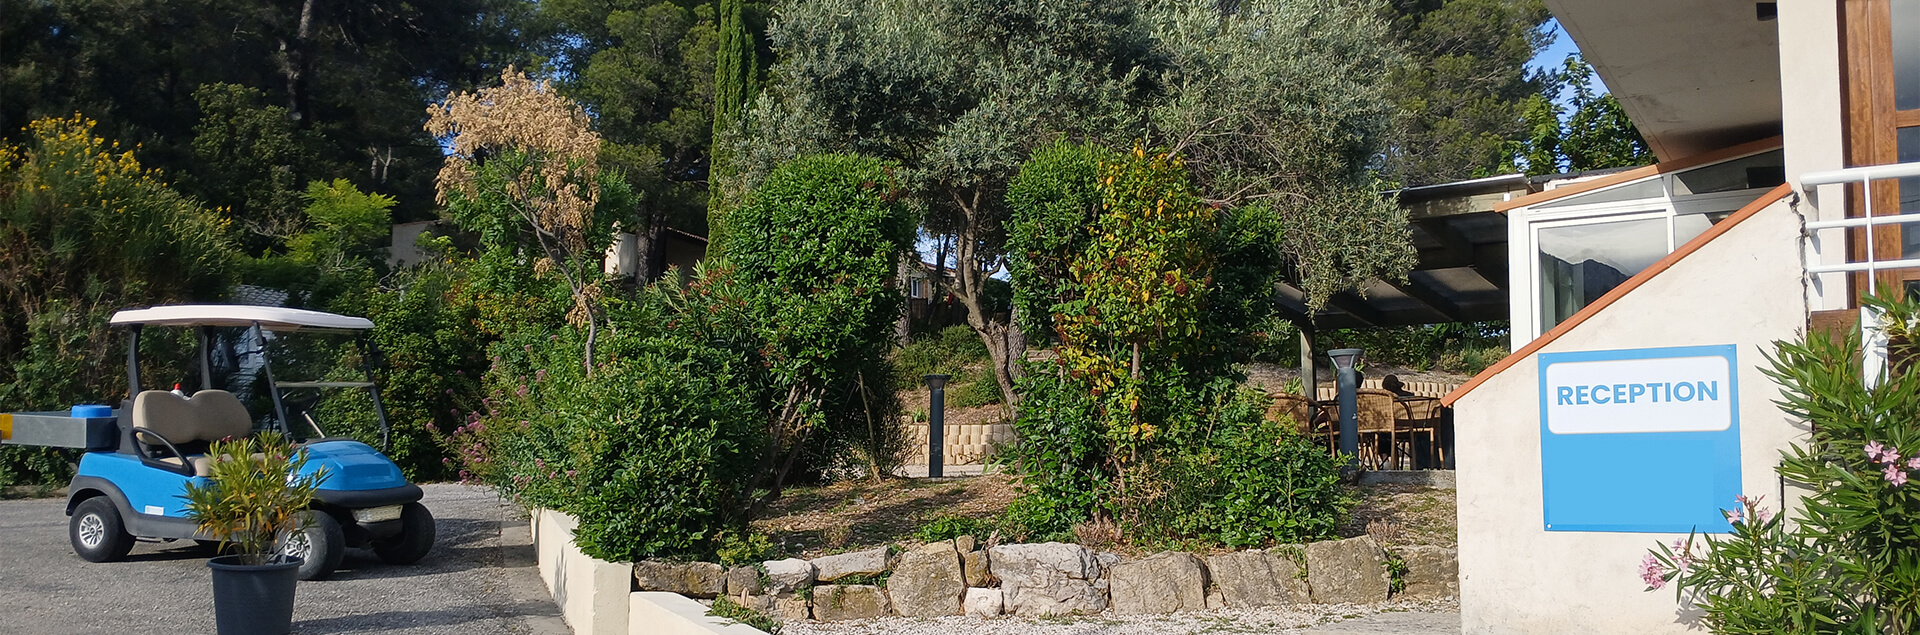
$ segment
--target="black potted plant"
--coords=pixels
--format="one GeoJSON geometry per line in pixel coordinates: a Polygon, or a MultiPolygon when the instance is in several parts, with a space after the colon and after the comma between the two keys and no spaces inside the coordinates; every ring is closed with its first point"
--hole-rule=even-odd
{"type": "Polygon", "coordinates": [[[209,560],[219,635],[282,635],[290,632],[297,571],[302,559],[283,554],[283,539],[302,529],[306,511],[323,476],[320,472],[300,474],[306,462],[305,450],[296,450],[279,433],[263,432],[249,439],[213,442],[208,454],[211,463],[207,480],[186,485],[186,512],[204,535],[220,538],[222,555],[209,560]]]}

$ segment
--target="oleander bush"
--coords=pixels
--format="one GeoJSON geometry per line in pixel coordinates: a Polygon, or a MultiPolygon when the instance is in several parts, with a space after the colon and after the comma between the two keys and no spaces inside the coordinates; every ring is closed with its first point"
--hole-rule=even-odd
{"type": "Polygon", "coordinates": [[[1920,367],[1914,363],[1907,335],[1920,325],[1915,301],[1891,302],[1875,298],[1866,303],[1881,310],[1892,362],[1873,386],[1864,385],[1859,336],[1832,337],[1815,332],[1796,342],[1777,342],[1767,374],[1784,388],[1779,406],[1810,424],[1810,438],[1787,449],[1777,472],[1785,480],[1810,490],[1790,514],[1777,513],[1777,504],[1744,495],[1724,510],[1734,530],[1727,536],[1695,535],[1658,547],[1644,557],[1639,571],[1650,592],[1673,583],[1676,600],[1698,608],[1701,625],[1713,633],[1872,634],[1913,632],[1920,627],[1920,488],[1909,480],[1920,468],[1920,367]]]}

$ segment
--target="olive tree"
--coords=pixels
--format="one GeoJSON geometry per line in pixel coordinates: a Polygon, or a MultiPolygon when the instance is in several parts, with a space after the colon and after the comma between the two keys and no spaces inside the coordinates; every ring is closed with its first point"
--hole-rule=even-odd
{"type": "Polygon", "coordinates": [[[1004,269],[1005,186],[1032,150],[1060,136],[1104,138],[1122,136],[1149,86],[1141,65],[1148,46],[1132,23],[1133,9],[1124,3],[961,0],[820,0],[783,4],[767,34],[782,59],[770,71],[770,85],[755,103],[739,140],[740,189],[745,189],[782,161],[813,150],[850,150],[898,162],[902,184],[922,213],[921,229],[939,243],[941,254],[927,272],[968,310],[968,326],[986,343],[997,383],[1012,405],[1018,397],[1012,386],[1026,345],[1013,316],[996,317],[987,297],[988,280],[1004,269]]]}
{"type": "Polygon", "coordinates": [[[1074,140],[1128,148],[1138,141],[1184,157],[1202,200],[1231,217],[1242,207],[1270,210],[1282,219],[1276,240],[1317,307],[1334,293],[1375,277],[1401,275],[1414,259],[1405,218],[1380,192],[1369,168],[1378,154],[1393,106],[1379,87],[1398,57],[1377,3],[1358,0],[1316,3],[1264,1],[1142,0],[1127,2],[1015,0],[806,0],[781,5],[768,34],[781,57],[734,143],[743,169],[728,189],[745,190],[781,161],[810,151],[849,150],[888,158],[902,165],[902,182],[923,214],[922,231],[941,247],[930,278],[942,280],[948,254],[953,258],[950,292],[968,311],[969,326],[986,342],[996,379],[1016,407],[1014,387],[1025,346],[1018,305],[1002,318],[991,310],[985,290],[1006,260],[1007,185],[1032,151],[1058,140],[1074,140]]]}

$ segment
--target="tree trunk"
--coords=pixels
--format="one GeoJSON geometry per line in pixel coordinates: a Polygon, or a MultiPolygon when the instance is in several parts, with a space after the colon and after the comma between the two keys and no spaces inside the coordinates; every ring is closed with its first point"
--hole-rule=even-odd
{"type": "Polygon", "coordinates": [[[298,126],[309,126],[310,78],[311,61],[309,47],[314,0],[303,0],[293,38],[280,38],[279,46],[282,54],[282,69],[287,81],[289,116],[298,126]]]}
{"type": "Polygon", "coordinates": [[[635,275],[636,283],[642,287],[659,279],[665,272],[665,230],[663,222],[658,219],[646,219],[646,223],[635,232],[637,253],[635,275]]]}

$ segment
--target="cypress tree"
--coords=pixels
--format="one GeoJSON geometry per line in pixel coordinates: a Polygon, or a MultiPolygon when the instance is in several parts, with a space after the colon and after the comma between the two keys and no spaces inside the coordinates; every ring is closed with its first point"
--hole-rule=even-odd
{"type": "Polygon", "coordinates": [[[751,95],[756,92],[758,69],[756,47],[744,17],[744,0],[720,0],[718,16],[718,50],[715,62],[714,111],[712,125],[711,162],[709,166],[709,236],[717,238],[723,227],[722,217],[727,206],[727,195],[722,184],[734,169],[732,153],[727,146],[725,137],[738,122],[751,95]]]}

